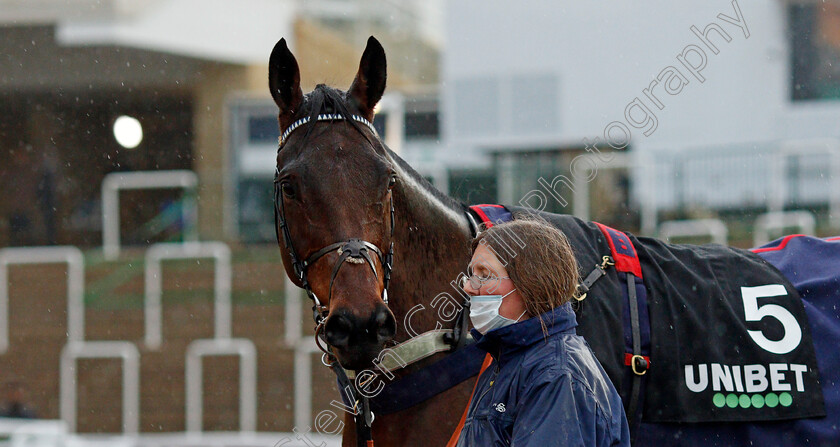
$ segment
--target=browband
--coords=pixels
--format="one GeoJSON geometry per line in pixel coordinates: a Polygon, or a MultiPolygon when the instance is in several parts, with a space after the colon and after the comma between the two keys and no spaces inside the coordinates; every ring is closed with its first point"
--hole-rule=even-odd
{"type": "MultiPolygon", "coordinates": [[[[282,147],[286,140],[292,132],[301,126],[312,121],[312,117],[305,117],[296,121],[287,128],[279,138],[279,146],[278,150],[282,147]]],[[[345,117],[340,114],[319,114],[315,119],[315,121],[328,121],[345,120],[345,117]]],[[[365,125],[378,137],[378,134],[372,123],[362,116],[353,114],[350,118],[365,125]]]]}

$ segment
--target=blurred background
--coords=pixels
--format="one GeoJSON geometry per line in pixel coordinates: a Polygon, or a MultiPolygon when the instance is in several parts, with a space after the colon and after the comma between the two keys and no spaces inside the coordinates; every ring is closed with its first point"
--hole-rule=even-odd
{"type": "Polygon", "coordinates": [[[87,442],[117,442],[100,437],[126,431],[147,434],[144,445],[157,445],[153,434],[263,432],[260,445],[271,445],[295,427],[304,427],[337,396],[331,372],[321,366],[310,336],[307,304],[286,281],[275,242],[271,193],[278,133],[275,106],[267,92],[267,62],[272,46],[285,36],[300,65],[304,92],[323,82],[345,90],[354,76],[367,37],[375,35],[388,55],[388,86],[374,123],[388,144],[439,189],[467,203],[521,204],[577,216],[643,235],[683,242],[720,242],[748,248],[791,232],[823,235],[840,234],[840,1],[799,0],[601,3],[414,0],[0,0],[0,248],[0,376],[5,395],[0,410],[16,407],[55,424],[37,430],[85,434],[87,442]]]}

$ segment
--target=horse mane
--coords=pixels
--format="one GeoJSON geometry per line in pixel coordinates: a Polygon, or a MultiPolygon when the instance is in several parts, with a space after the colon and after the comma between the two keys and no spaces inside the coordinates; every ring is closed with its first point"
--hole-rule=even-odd
{"type": "MultiPolygon", "coordinates": [[[[318,84],[313,91],[307,94],[300,113],[309,117],[310,121],[306,125],[306,132],[304,136],[304,142],[307,140],[315,125],[319,114],[338,114],[350,125],[365,137],[370,143],[374,144],[367,133],[363,131],[359,124],[352,116],[359,113],[351,104],[347,93],[324,84],[318,84]]],[[[390,157],[414,182],[424,189],[442,204],[454,210],[465,211],[468,207],[463,203],[445,194],[436,188],[405,161],[383,143],[382,144],[390,157]]]]}

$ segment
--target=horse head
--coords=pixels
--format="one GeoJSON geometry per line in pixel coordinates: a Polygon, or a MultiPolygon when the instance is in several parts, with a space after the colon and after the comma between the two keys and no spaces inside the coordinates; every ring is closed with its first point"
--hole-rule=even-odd
{"type": "Polygon", "coordinates": [[[278,150],[275,184],[276,228],[286,272],[296,285],[305,289],[314,303],[315,318],[319,333],[330,346],[333,354],[345,369],[365,369],[396,333],[396,321],[387,303],[387,291],[393,247],[394,209],[392,194],[397,178],[393,161],[372,126],[374,108],[384,92],[386,77],[386,63],[384,50],[377,40],[371,37],[362,56],[358,72],[347,92],[321,85],[304,96],[300,86],[300,74],[297,62],[283,38],[274,46],[269,63],[269,85],[272,97],[279,108],[280,146],[278,150]]]}

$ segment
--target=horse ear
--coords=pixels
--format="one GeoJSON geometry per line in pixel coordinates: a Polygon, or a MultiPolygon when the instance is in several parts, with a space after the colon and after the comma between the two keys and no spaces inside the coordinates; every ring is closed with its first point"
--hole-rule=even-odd
{"type": "Polygon", "coordinates": [[[293,117],[302,102],[303,94],[300,85],[300,73],[296,59],[290,51],[284,38],[280,38],[272,51],[269,62],[269,86],[271,94],[280,111],[281,124],[288,125],[283,123],[293,117]]]}
{"type": "Polygon", "coordinates": [[[372,36],[367,40],[367,45],[361,58],[359,69],[355,78],[349,90],[350,96],[355,102],[363,116],[372,121],[374,108],[384,93],[387,73],[385,52],[378,40],[372,36]]]}

